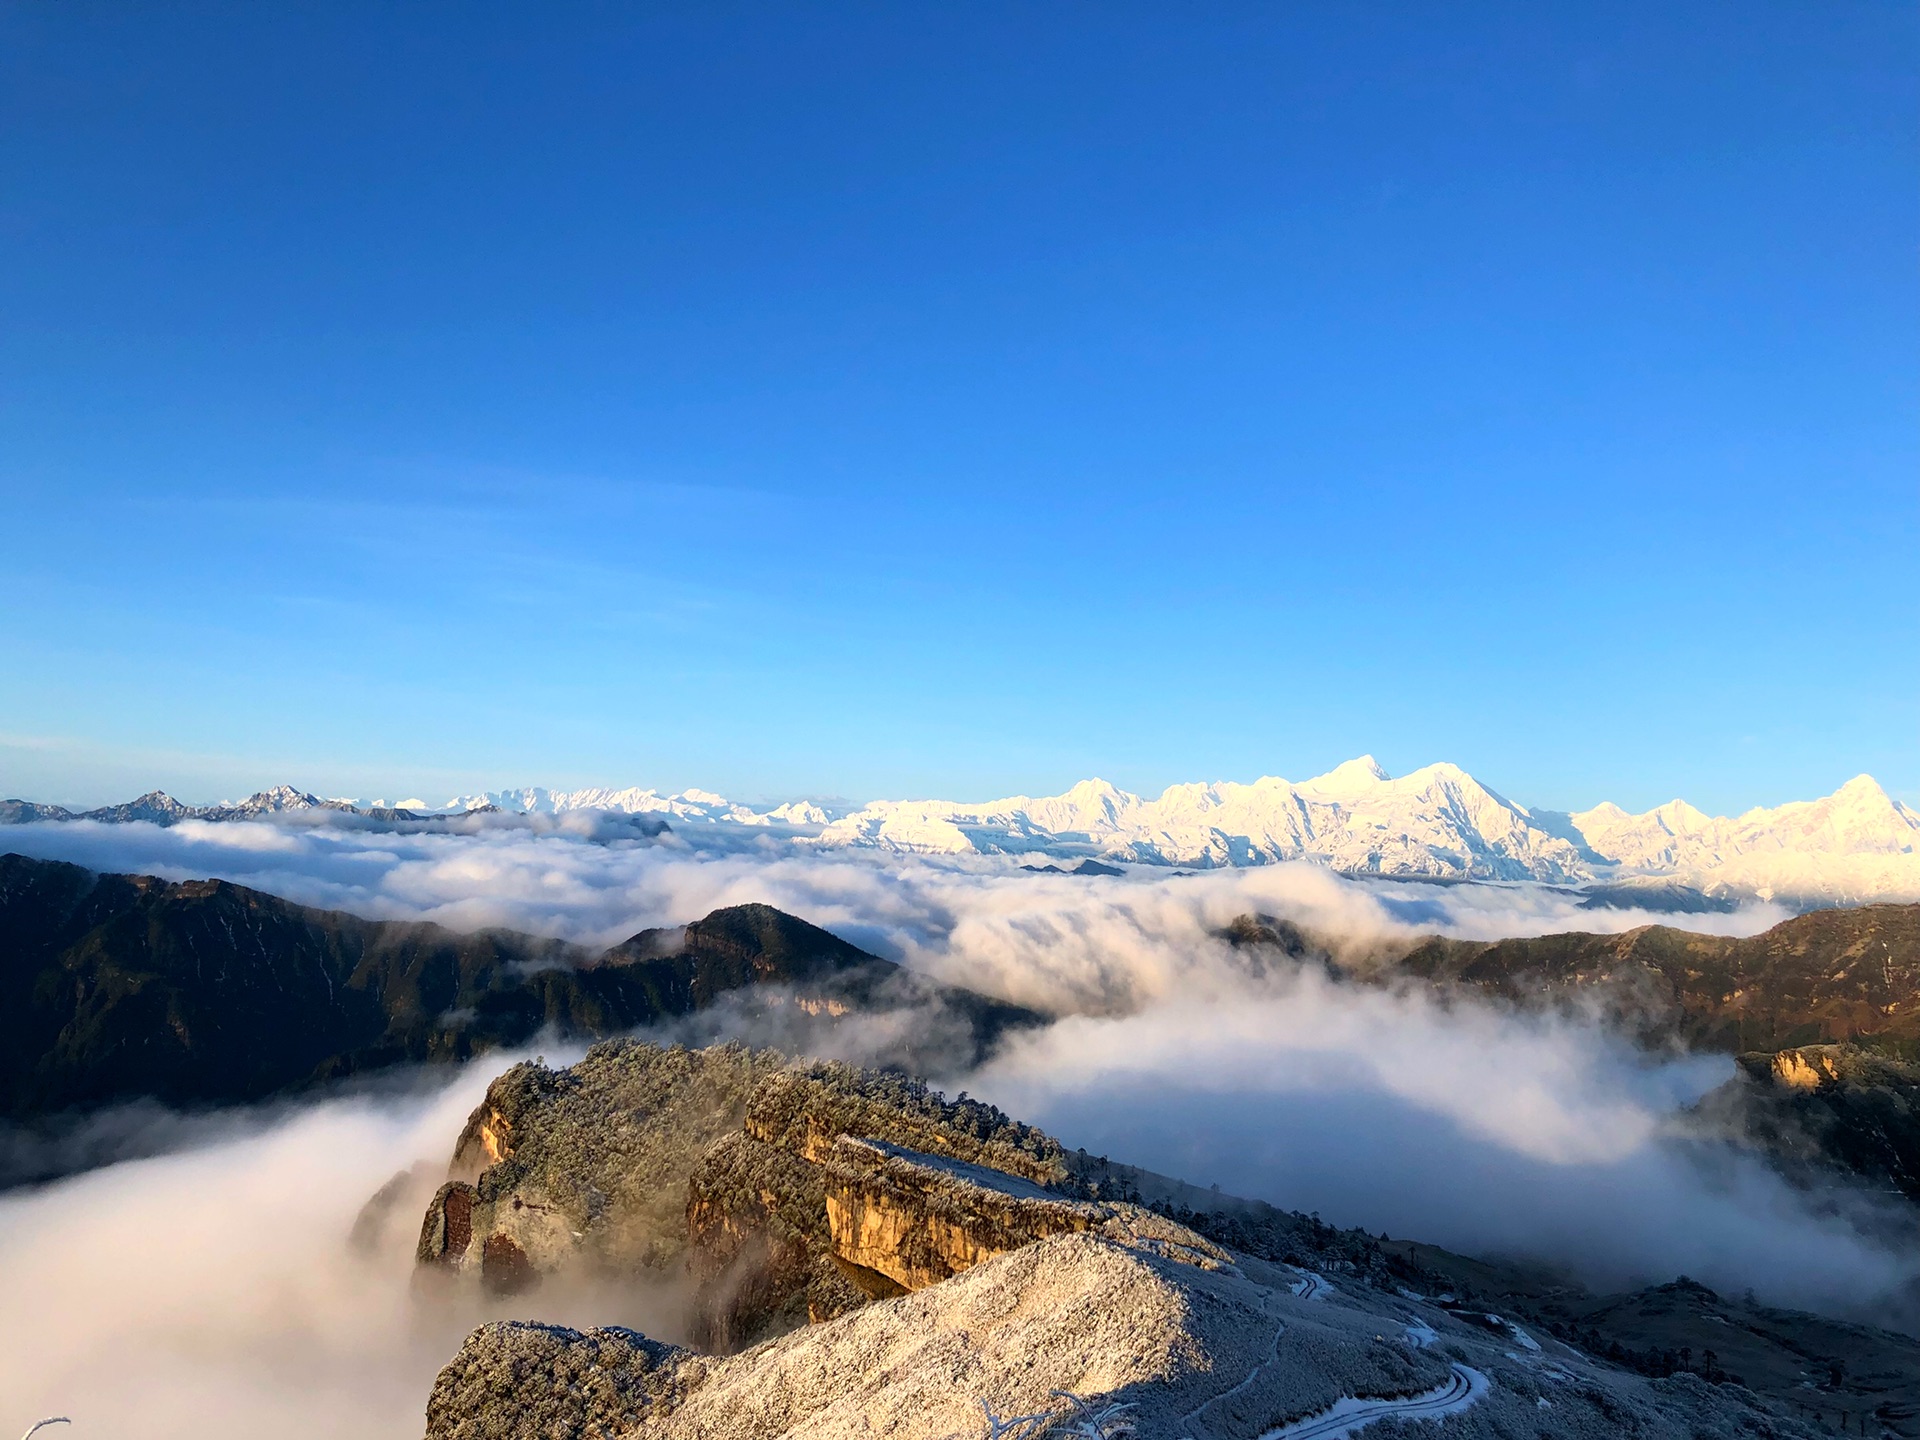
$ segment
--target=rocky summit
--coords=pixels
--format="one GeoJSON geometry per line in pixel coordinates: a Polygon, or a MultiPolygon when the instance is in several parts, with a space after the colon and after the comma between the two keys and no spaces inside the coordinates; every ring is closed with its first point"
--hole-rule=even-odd
{"type": "Polygon", "coordinates": [[[553,1436],[766,1440],[784,1436],[1152,1436],[1212,1440],[1378,1434],[1697,1437],[1915,1434],[1920,1365],[1905,1337],[1727,1301],[1687,1280],[1630,1296],[1592,1297],[1567,1279],[1338,1228],[1077,1151],[977,1100],[948,1099],[909,1077],[729,1045],[695,1051],[616,1040],[567,1070],[520,1064],[497,1079],[456,1142],[447,1178],[428,1207],[417,1252],[421,1285],[482,1287],[513,1296],[526,1317],[476,1329],[438,1377],[427,1405],[427,1440],[544,1440],[553,1436]],[[616,1284],[682,1277],[691,1299],[682,1345],[615,1328],[574,1330],[542,1317],[543,1286],[571,1274],[616,1284]],[[1622,1344],[1652,1324],[1664,1344],[1622,1344]]]}

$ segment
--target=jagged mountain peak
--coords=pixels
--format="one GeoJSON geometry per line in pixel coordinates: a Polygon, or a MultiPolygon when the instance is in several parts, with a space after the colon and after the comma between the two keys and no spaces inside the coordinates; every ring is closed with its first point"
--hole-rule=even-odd
{"type": "Polygon", "coordinates": [[[1681,799],[1677,798],[1648,812],[1648,816],[1663,824],[1674,833],[1682,834],[1695,832],[1710,826],[1714,821],[1700,809],[1681,799]]]}
{"type": "Polygon", "coordinates": [[[1837,809],[1852,809],[1865,811],[1892,812],[1904,810],[1871,775],[1863,773],[1852,778],[1837,789],[1825,802],[1837,809]]]}
{"type": "Polygon", "coordinates": [[[1421,793],[1434,788],[1473,793],[1490,797],[1504,804],[1493,790],[1461,767],[1449,762],[1436,762],[1409,772],[1396,780],[1385,780],[1378,783],[1409,793],[1421,793]]]}
{"type": "Polygon", "coordinates": [[[1371,754],[1365,754],[1342,763],[1326,773],[1299,783],[1298,789],[1330,794],[1363,792],[1392,779],[1390,775],[1371,754]]]}
{"type": "Polygon", "coordinates": [[[283,811],[316,808],[324,803],[317,796],[288,785],[282,784],[253,794],[242,801],[230,802],[215,808],[251,812],[283,811]]]}

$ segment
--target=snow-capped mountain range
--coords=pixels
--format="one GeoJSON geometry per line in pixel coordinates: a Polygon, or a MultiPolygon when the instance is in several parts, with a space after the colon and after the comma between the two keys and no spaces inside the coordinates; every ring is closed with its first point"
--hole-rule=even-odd
{"type": "Polygon", "coordinates": [[[844,812],[802,801],[761,812],[698,789],[667,796],[653,790],[505,791],[460,798],[448,806],[546,813],[592,808],[725,824],[791,827],[815,844],[918,854],[998,854],[1099,858],[1126,863],[1212,868],[1305,859],[1347,873],[1442,879],[1531,880],[1567,884],[1668,878],[1705,891],[1810,900],[1920,899],[1920,817],[1863,774],[1826,798],[1717,819],[1679,800],[1635,816],[1610,803],[1572,814],[1535,810],[1509,801],[1454,764],[1435,764],[1394,779],[1369,755],[1311,779],[1181,784],[1149,799],[1093,778],[1051,797],[1016,796],[982,803],[882,800],[844,812]]]}
{"type": "Polygon", "coordinates": [[[56,807],[0,801],[0,820],[238,820],[316,809],[354,811],[386,821],[484,810],[536,815],[589,811],[656,817],[671,824],[762,828],[810,846],[871,849],[903,854],[1044,856],[1200,868],[1307,860],[1344,873],[1443,880],[1537,881],[1570,885],[1671,880],[1708,893],[1827,903],[1920,897],[1920,816],[1863,774],[1823,799],[1713,818],[1678,800],[1636,816],[1610,803],[1572,814],[1529,809],[1495,793],[1456,765],[1434,764],[1395,779],[1367,755],[1312,779],[1180,784],[1150,799],[1093,778],[1051,797],[1016,796],[982,803],[882,800],[843,810],[804,800],[760,810],[703,790],[521,788],[457,797],[445,804],[328,801],[286,786],[234,803],[194,810],[159,792],[77,817],[56,807]]]}

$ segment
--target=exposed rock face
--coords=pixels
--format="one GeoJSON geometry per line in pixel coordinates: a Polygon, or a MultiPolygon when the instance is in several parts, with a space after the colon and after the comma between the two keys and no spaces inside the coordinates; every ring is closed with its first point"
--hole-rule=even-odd
{"type": "Polygon", "coordinates": [[[836,1141],[825,1167],[825,1200],[833,1254],[846,1268],[881,1277],[904,1293],[937,1284],[993,1258],[1055,1235],[1094,1232],[1131,1247],[1209,1269],[1231,1267],[1231,1255],[1191,1230],[1138,1205],[1071,1199],[1021,1178],[967,1162],[926,1155],[886,1142],[843,1136],[836,1141]]]}
{"type": "Polygon", "coordinates": [[[1838,1077],[1831,1055],[1832,1047],[1803,1047],[1779,1052],[1772,1057],[1768,1067],[1774,1080],[1788,1089],[1816,1090],[1823,1084],[1835,1082],[1838,1077]]]}
{"type": "Polygon", "coordinates": [[[825,1206],[833,1254],[842,1261],[885,1277],[906,1292],[935,1284],[994,1257],[1048,1236],[1090,1230],[1105,1218],[1100,1206],[1061,1198],[1024,1179],[959,1161],[939,1159],[878,1141],[842,1136],[836,1141],[825,1165],[825,1206]]]}
{"type": "MultiPolygon", "coordinates": [[[[742,1134],[714,1148],[693,1174],[688,1191],[688,1220],[698,1289],[696,1339],[714,1349],[729,1350],[790,1328],[803,1319],[816,1323],[913,1286],[888,1271],[861,1263],[836,1250],[830,1216],[829,1187],[846,1187],[866,1171],[841,1155],[840,1142],[848,1136],[979,1167],[1037,1188],[1067,1179],[1066,1154],[1053,1138],[975,1100],[948,1101],[914,1079],[832,1063],[814,1063],[774,1072],[757,1086],[746,1107],[742,1134]]],[[[1004,1243],[982,1255],[1012,1248],[1004,1243]]]]}
{"type": "Polygon", "coordinates": [[[724,1353],[736,1350],[767,1336],[841,1315],[889,1292],[862,1288],[857,1277],[833,1262],[826,1229],[824,1179],[819,1166],[742,1133],[725,1137],[710,1150],[687,1183],[686,1222],[690,1246],[689,1269],[698,1286],[691,1325],[695,1340],[704,1348],[724,1353]]]}
{"type": "Polygon", "coordinates": [[[1777,1052],[1770,1057],[1747,1057],[1751,1068],[1755,1060],[1764,1060],[1773,1081],[1781,1088],[1797,1091],[1814,1091],[1836,1087],[1911,1087],[1920,1083],[1920,1066],[1849,1044],[1806,1045],[1777,1052]]]}

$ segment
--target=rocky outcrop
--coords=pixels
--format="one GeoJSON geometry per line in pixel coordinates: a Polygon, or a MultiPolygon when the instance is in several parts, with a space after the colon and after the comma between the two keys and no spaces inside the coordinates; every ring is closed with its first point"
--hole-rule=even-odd
{"type": "Polygon", "coordinates": [[[1839,1087],[1912,1087],[1920,1083],[1920,1065],[1844,1043],[1800,1046],[1775,1052],[1772,1056],[1750,1056],[1741,1058],[1754,1071],[1762,1062],[1775,1085],[1786,1090],[1810,1092],[1839,1087]]]}
{"type": "Polygon", "coordinates": [[[1850,1044],[1822,1044],[1739,1056],[1742,1073],[1702,1102],[1701,1116],[1739,1139],[1762,1148],[1792,1179],[1816,1186],[1831,1184],[1831,1167],[1838,1166],[1920,1202],[1920,1065],[1895,1055],[1850,1044]]]}
{"type": "Polygon", "coordinates": [[[448,1176],[426,1208],[416,1254],[423,1276],[475,1282],[496,1294],[516,1294],[559,1272],[638,1276],[686,1271],[695,1286],[689,1330],[701,1348],[722,1353],[937,1282],[1037,1240],[1065,1233],[1100,1232],[1217,1264],[1221,1254],[1198,1236],[1137,1207],[1100,1199],[1075,1177],[1072,1158],[1049,1136],[966,1096],[951,1102],[914,1079],[835,1063],[788,1064],[779,1054],[731,1045],[696,1051],[623,1041],[597,1045],[580,1064],[563,1070],[521,1063],[498,1078],[470,1117],[456,1145],[448,1176]]]}
{"type": "Polygon", "coordinates": [[[1702,1128],[1755,1142],[1789,1178],[1822,1187],[1834,1184],[1836,1168],[1920,1202],[1920,957],[1920,904],[1824,910],[1792,918],[1759,935],[1728,938],[1655,925],[1611,934],[1567,933],[1484,942],[1426,936],[1404,952],[1377,944],[1360,948],[1262,916],[1243,916],[1221,932],[1256,974],[1264,963],[1316,958],[1350,981],[1480,992],[1516,1006],[1605,1012],[1625,1031],[1659,1052],[1676,1047],[1738,1054],[1746,1074],[1709,1099],[1695,1115],[1702,1128]]]}
{"type": "Polygon", "coordinates": [[[840,1135],[856,1135],[983,1166],[1048,1186],[1062,1183],[1068,1176],[1067,1153],[1054,1138],[966,1095],[950,1102],[921,1082],[902,1075],[862,1070],[838,1063],[814,1063],[779,1072],[754,1092],[744,1122],[748,1136],[818,1164],[826,1160],[840,1135]]]}
{"type": "Polygon", "coordinates": [[[1060,1229],[1058,1215],[1085,1229],[1104,1218],[1044,1188],[1067,1177],[1066,1155],[1052,1138],[973,1100],[949,1101],[906,1077],[831,1063],[790,1066],[778,1053],[728,1045],[698,1051],[617,1040],[596,1046],[580,1064],[560,1070],[525,1062],[500,1075],[470,1117],[422,1222],[416,1256],[424,1275],[476,1281],[494,1293],[515,1293],[563,1271],[634,1276],[687,1271],[696,1286],[690,1330],[703,1348],[725,1352],[911,1288],[1060,1229]],[[832,1216],[864,1195],[870,1217],[885,1185],[891,1225],[911,1224],[947,1257],[935,1268],[919,1265],[900,1279],[835,1247],[832,1216]],[[958,1213],[950,1199],[961,1169],[1025,1191],[1020,1197],[975,1182],[974,1220],[959,1230],[932,1215],[958,1213]],[[936,1182],[912,1188],[914,1175],[936,1182]]]}
{"type": "Polygon", "coordinates": [[[879,1277],[879,1285],[862,1285],[869,1293],[884,1293],[889,1285],[902,1293],[937,1284],[993,1258],[1053,1236],[1089,1232],[1207,1269],[1231,1265],[1228,1253],[1189,1229],[1137,1205],[1072,1199],[1020,1177],[964,1161],[924,1154],[882,1141],[839,1136],[824,1165],[827,1222],[833,1257],[857,1276],[879,1277]]]}
{"type": "Polygon", "coordinates": [[[960,1161],[934,1157],[881,1141],[840,1136],[824,1162],[826,1213],[832,1253],[845,1264],[885,1278],[902,1293],[935,1284],[996,1256],[1049,1236],[1091,1230],[1106,1218],[1101,1206],[1061,1198],[1024,1179],[960,1161]]]}
{"type": "Polygon", "coordinates": [[[687,1248],[685,1201],[689,1177],[715,1140],[740,1128],[753,1088],[785,1062],[780,1056],[731,1044],[698,1051],[614,1040],[594,1047],[578,1065],[555,1071],[535,1062],[516,1065],[495,1080],[459,1137],[448,1180],[434,1197],[423,1222],[416,1258],[433,1271],[476,1275],[489,1289],[504,1292],[528,1288],[544,1276],[567,1268],[615,1275],[667,1272],[681,1263],[687,1248]]]}

